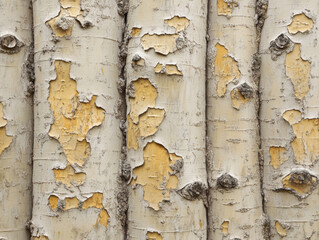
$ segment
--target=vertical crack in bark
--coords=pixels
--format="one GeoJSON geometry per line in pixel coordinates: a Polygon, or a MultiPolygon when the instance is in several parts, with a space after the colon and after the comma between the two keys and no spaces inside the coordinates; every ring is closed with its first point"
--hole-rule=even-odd
{"type": "Polygon", "coordinates": [[[118,206],[117,207],[117,216],[121,221],[124,234],[124,239],[127,239],[128,225],[127,213],[128,209],[128,187],[127,182],[129,181],[131,174],[131,168],[127,160],[127,146],[126,137],[127,133],[126,124],[126,114],[127,110],[126,97],[126,90],[127,86],[126,75],[126,66],[127,48],[130,37],[127,27],[128,0],[118,0],[118,12],[124,19],[124,25],[122,31],[122,40],[119,47],[119,52],[120,70],[118,82],[118,89],[120,96],[118,107],[118,111],[120,119],[120,127],[122,134],[122,141],[120,165],[119,180],[120,186],[117,195],[118,206]]]}
{"type": "MultiPolygon", "coordinates": [[[[35,102],[34,95],[35,88],[34,84],[35,80],[34,58],[34,24],[33,1],[30,1],[31,17],[31,43],[28,50],[28,55],[25,64],[26,70],[26,74],[28,74],[28,78],[29,82],[28,85],[27,94],[30,98],[30,101],[32,101],[32,108],[31,106],[32,116],[35,116],[34,115],[34,100],[35,102]]],[[[30,167],[31,169],[31,173],[33,173],[33,167],[34,145],[34,117],[33,117],[32,122],[32,126],[31,136],[30,136],[32,140],[31,143],[31,153],[30,157],[31,159],[31,163],[30,167]]],[[[33,210],[32,207],[32,203],[30,207],[31,208],[31,212],[30,219],[26,222],[25,226],[28,231],[29,235],[29,239],[31,238],[31,234],[32,214],[33,210]]],[[[32,196],[34,196],[33,189],[33,174],[31,174],[31,187],[30,185],[32,196]]]]}
{"type": "Polygon", "coordinates": [[[206,28],[206,58],[205,67],[206,65],[205,74],[205,126],[205,152],[206,168],[207,184],[207,188],[208,186],[206,193],[207,205],[205,205],[206,209],[206,221],[207,225],[206,230],[207,238],[209,238],[209,231],[210,228],[209,223],[209,207],[211,204],[209,192],[210,192],[209,189],[211,186],[210,182],[211,172],[210,170],[211,168],[210,154],[208,152],[210,148],[209,148],[208,127],[208,118],[207,120],[208,113],[208,109],[207,105],[208,101],[208,69],[212,61],[211,56],[211,52],[209,49],[209,20],[210,13],[209,15],[210,3],[211,0],[207,0],[207,6],[206,13],[207,11],[206,28]]]}
{"type": "Polygon", "coordinates": [[[261,113],[261,108],[260,91],[261,93],[260,84],[261,75],[260,72],[261,63],[260,52],[260,44],[262,31],[266,17],[268,6],[268,0],[256,0],[256,33],[257,37],[256,39],[257,47],[257,51],[254,56],[252,68],[253,76],[255,82],[258,87],[256,99],[256,109],[258,121],[258,140],[259,150],[258,155],[259,161],[260,179],[260,183],[262,202],[262,208],[264,217],[263,222],[263,238],[266,240],[270,240],[270,230],[269,221],[265,207],[265,198],[263,184],[264,174],[263,170],[264,166],[264,160],[262,151],[261,146],[261,121],[260,117],[261,113]]]}

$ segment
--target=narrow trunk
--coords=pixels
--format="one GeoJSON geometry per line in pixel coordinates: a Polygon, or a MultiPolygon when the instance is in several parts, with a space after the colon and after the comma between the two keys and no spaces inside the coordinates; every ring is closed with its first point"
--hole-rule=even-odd
{"type": "Polygon", "coordinates": [[[318,185],[319,169],[317,162],[319,156],[318,143],[318,101],[319,97],[318,93],[319,87],[318,78],[319,74],[318,63],[318,30],[315,26],[315,17],[319,10],[318,1],[311,0],[306,3],[294,0],[290,1],[286,0],[282,1],[269,0],[268,12],[262,35],[260,51],[262,55],[261,80],[261,125],[262,147],[264,158],[264,179],[266,211],[270,219],[271,239],[310,239],[314,240],[319,238],[319,218],[318,185]]]}
{"type": "Polygon", "coordinates": [[[122,36],[123,18],[118,15],[116,1],[89,0],[85,1],[75,0],[42,0],[34,2],[35,60],[36,90],[35,95],[35,134],[33,188],[33,239],[87,239],[123,239],[123,232],[117,211],[117,197],[119,189],[118,178],[122,135],[119,127],[120,123],[117,107],[120,96],[117,90],[117,80],[120,72],[119,65],[119,46],[122,36]]]}
{"type": "Polygon", "coordinates": [[[12,1],[0,0],[0,84],[0,193],[0,239],[29,239],[29,232],[26,227],[31,215],[32,198],[31,197],[31,185],[32,167],[31,163],[32,153],[32,133],[33,129],[32,118],[32,63],[32,22],[31,1],[27,0],[14,0],[12,1]]]}
{"type": "Polygon", "coordinates": [[[128,161],[132,169],[132,178],[129,184],[128,239],[181,239],[185,240],[206,239],[206,211],[204,206],[206,190],[205,149],[205,82],[206,20],[207,2],[202,0],[188,1],[142,0],[143,1],[132,0],[129,5],[128,20],[128,30],[131,36],[128,47],[127,66],[127,133],[128,161]]]}
{"type": "Polygon", "coordinates": [[[255,16],[256,0],[233,1],[211,0],[209,8],[209,22],[208,67],[207,111],[208,127],[208,166],[210,190],[209,195],[209,239],[263,239],[262,201],[261,197],[258,152],[259,147],[258,122],[256,109],[258,105],[258,84],[253,68],[254,55],[257,51],[255,16]]]}

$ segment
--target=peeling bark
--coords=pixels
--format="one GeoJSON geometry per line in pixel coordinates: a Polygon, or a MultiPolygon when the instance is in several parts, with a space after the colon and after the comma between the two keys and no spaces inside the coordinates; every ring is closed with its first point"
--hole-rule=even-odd
{"type": "Polygon", "coordinates": [[[128,229],[128,239],[206,239],[206,212],[205,208],[206,200],[205,141],[205,81],[206,21],[207,1],[182,1],[148,0],[136,1],[129,1],[129,8],[127,21],[132,37],[129,42],[128,47],[127,66],[127,132],[128,148],[127,157],[133,173],[129,189],[128,229]],[[132,142],[131,136],[141,136],[136,138],[132,142]]]}
{"type": "Polygon", "coordinates": [[[33,190],[34,199],[33,204],[32,236],[36,239],[44,236],[48,239],[124,239],[124,231],[118,213],[118,200],[117,195],[123,190],[119,179],[122,144],[122,136],[117,106],[120,98],[117,81],[120,75],[119,47],[122,37],[124,19],[118,14],[116,1],[95,1],[66,0],[52,1],[34,1],[35,59],[35,74],[36,78],[35,99],[35,126],[33,190]]]}
{"type": "Polygon", "coordinates": [[[155,142],[151,142],[146,145],[143,151],[144,165],[137,167],[133,170],[134,178],[131,183],[133,185],[138,185],[142,186],[144,194],[143,199],[147,201],[150,207],[157,211],[161,208],[159,205],[164,201],[170,201],[170,189],[176,189],[178,184],[178,178],[174,174],[173,169],[171,169],[170,165],[175,163],[174,160],[176,159],[171,159],[169,153],[165,147],[155,142]]]}
{"type": "Polygon", "coordinates": [[[303,3],[296,1],[292,2],[287,0],[281,1],[269,0],[269,7],[261,38],[260,50],[262,63],[261,68],[261,81],[260,86],[261,112],[260,110],[262,150],[264,157],[264,178],[265,208],[270,221],[270,233],[271,239],[315,239],[319,238],[318,197],[318,189],[317,184],[318,168],[316,163],[318,159],[317,140],[318,96],[317,92],[319,87],[317,80],[319,73],[316,65],[318,61],[317,31],[313,17],[318,11],[318,1],[308,1],[306,9],[303,3]],[[276,40],[277,50],[281,52],[274,59],[272,49],[268,50],[269,46],[273,44],[276,40]]]}
{"type": "Polygon", "coordinates": [[[207,113],[208,169],[209,181],[208,218],[209,222],[208,231],[208,239],[264,239],[263,232],[263,222],[262,199],[260,186],[259,157],[259,151],[258,118],[257,114],[258,102],[258,97],[256,93],[258,86],[258,66],[255,55],[258,45],[257,31],[254,20],[257,1],[251,0],[238,1],[238,7],[236,1],[211,0],[209,7],[209,25],[208,32],[209,38],[207,54],[207,113]]]}
{"type": "Polygon", "coordinates": [[[23,239],[44,240],[85,239],[190,239],[257,240],[282,239],[319,239],[318,181],[319,139],[318,89],[319,85],[317,23],[318,3],[314,0],[305,3],[295,0],[194,0],[190,1],[144,0],[21,0],[0,1],[1,20],[0,35],[0,200],[0,240],[23,239]]]}
{"type": "Polygon", "coordinates": [[[221,97],[225,95],[226,91],[226,86],[232,81],[236,79],[239,79],[241,75],[239,70],[238,67],[238,62],[228,55],[228,50],[222,45],[218,43],[217,43],[215,47],[216,47],[216,55],[214,65],[214,71],[216,75],[217,81],[217,93],[219,97],[221,97]]]}
{"type": "Polygon", "coordinates": [[[313,27],[314,23],[312,19],[303,13],[299,14],[296,14],[292,19],[292,21],[290,25],[288,25],[288,29],[289,33],[294,34],[299,33],[297,32],[304,33],[309,32],[313,27]]]}

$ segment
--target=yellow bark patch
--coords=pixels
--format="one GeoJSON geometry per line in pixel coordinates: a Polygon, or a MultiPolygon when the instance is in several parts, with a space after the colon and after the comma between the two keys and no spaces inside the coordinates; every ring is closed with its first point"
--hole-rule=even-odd
{"type": "Polygon", "coordinates": [[[50,239],[46,236],[42,235],[38,237],[32,237],[32,240],[48,240],[50,239]]]}
{"type": "Polygon", "coordinates": [[[104,209],[102,209],[99,215],[99,220],[98,218],[99,223],[105,227],[106,229],[108,225],[108,223],[109,215],[107,211],[104,209]]]}
{"type": "Polygon", "coordinates": [[[177,177],[173,175],[173,171],[170,167],[170,164],[174,164],[174,161],[171,161],[169,153],[164,146],[155,142],[151,142],[146,145],[143,152],[144,164],[134,169],[133,172],[137,179],[133,179],[131,183],[133,185],[137,184],[142,186],[144,191],[144,198],[149,204],[149,206],[155,210],[159,210],[159,204],[164,200],[169,200],[170,193],[169,190],[177,188],[178,181],[177,177]]]}
{"type": "Polygon", "coordinates": [[[296,110],[287,110],[283,115],[284,119],[288,121],[290,125],[291,125],[296,136],[294,140],[291,143],[296,160],[298,164],[303,164],[310,165],[319,158],[319,150],[318,146],[319,142],[319,119],[301,119],[301,112],[296,110]]]}
{"type": "Polygon", "coordinates": [[[3,105],[4,104],[0,103],[0,153],[1,155],[3,151],[11,145],[13,138],[12,136],[8,136],[6,132],[6,127],[7,121],[4,117],[3,109],[3,105]]]}
{"type": "Polygon", "coordinates": [[[101,210],[98,217],[98,222],[106,228],[107,228],[108,224],[109,216],[107,211],[103,206],[102,202],[103,196],[103,195],[104,194],[96,192],[98,193],[94,193],[91,197],[84,201],[82,205],[82,209],[94,208],[101,209],[101,210]]]}
{"type": "Polygon", "coordinates": [[[174,153],[170,153],[169,155],[170,159],[172,162],[176,162],[178,160],[182,160],[182,157],[177,155],[174,153]]]}
{"type": "Polygon", "coordinates": [[[60,10],[59,14],[55,17],[51,19],[46,22],[51,28],[55,35],[59,37],[71,36],[72,34],[72,30],[75,20],[76,19],[81,20],[80,23],[83,19],[81,7],[80,0],[60,0],[61,9],[60,10]]]}
{"type": "Polygon", "coordinates": [[[238,6],[238,5],[237,1],[230,1],[226,2],[225,0],[217,0],[217,7],[218,15],[230,16],[232,14],[233,8],[238,6]]]}
{"type": "Polygon", "coordinates": [[[287,235],[286,230],[277,220],[275,223],[275,227],[278,234],[282,237],[288,236],[287,235]]]}
{"type": "Polygon", "coordinates": [[[132,86],[134,90],[134,98],[132,97],[129,98],[130,108],[130,116],[133,122],[133,123],[137,124],[139,119],[139,115],[143,113],[150,107],[155,107],[155,102],[158,94],[156,88],[152,85],[148,79],[143,78],[139,78],[138,80],[131,82],[132,86]]]}
{"type": "Polygon", "coordinates": [[[286,188],[291,189],[295,191],[299,194],[302,195],[309,194],[312,189],[317,183],[317,178],[309,174],[306,175],[302,173],[292,173],[283,178],[282,183],[283,183],[283,187],[286,188]]]}
{"type": "Polygon", "coordinates": [[[241,105],[245,103],[250,99],[248,98],[244,98],[244,97],[237,88],[236,88],[232,90],[231,93],[232,105],[235,109],[239,110],[241,105]]]}
{"type": "Polygon", "coordinates": [[[168,75],[182,75],[182,73],[178,68],[176,65],[172,64],[166,64],[165,67],[167,76],[168,75]]]}
{"type": "Polygon", "coordinates": [[[300,120],[301,122],[302,117],[302,113],[300,111],[296,110],[288,110],[284,112],[283,117],[287,122],[291,125],[298,123],[300,120]]]}
{"type": "Polygon", "coordinates": [[[167,75],[180,75],[181,77],[182,73],[175,64],[166,64],[163,68],[163,64],[159,63],[154,67],[155,74],[156,73],[165,73],[167,75]]]}
{"type": "Polygon", "coordinates": [[[74,23],[74,19],[70,18],[69,16],[69,12],[63,9],[62,8],[58,16],[47,21],[48,25],[49,25],[56,36],[61,37],[67,36],[71,36],[74,23]],[[63,26],[63,22],[64,20],[65,24],[63,26]]]}
{"type": "Polygon", "coordinates": [[[136,151],[138,148],[138,142],[137,138],[140,137],[147,137],[152,135],[156,133],[158,130],[159,125],[161,124],[163,120],[165,115],[165,109],[148,108],[148,110],[140,116],[138,124],[134,124],[130,116],[128,114],[127,118],[128,128],[127,126],[128,142],[128,149],[134,148],[136,151]]]}
{"type": "Polygon", "coordinates": [[[102,193],[97,193],[99,192],[95,193],[89,198],[84,201],[82,205],[82,209],[95,208],[102,209],[103,207],[102,203],[103,195],[102,193]]]}
{"type": "Polygon", "coordinates": [[[146,234],[147,238],[147,240],[162,240],[162,236],[158,233],[156,232],[147,232],[147,236],[146,234]]]}
{"type": "Polygon", "coordinates": [[[311,30],[313,27],[314,23],[312,19],[308,17],[303,13],[302,13],[294,16],[290,25],[288,25],[288,27],[289,33],[294,34],[298,33],[299,32],[304,33],[311,30]]]}
{"type": "Polygon", "coordinates": [[[226,235],[228,234],[229,221],[224,221],[221,225],[223,234],[226,235]]]}
{"type": "Polygon", "coordinates": [[[179,35],[177,34],[163,34],[159,35],[155,34],[149,35],[151,34],[144,34],[141,39],[141,43],[144,49],[144,50],[148,50],[152,48],[158,53],[165,55],[167,55],[170,53],[172,53],[177,50],[176,47],[176,41],[179,35]]]}
{"type": "Polygon", "coordinates": [[[280,166],[285,162],[288,160],[287,151],[284,147],[271,147],[269,148],[270,158],[270,165],[274,167],[276,169],[280,166]]]}
{"type": "Polygon", "coordinates": [[[303,119],[298,123],[292,125],[294,133],[295,133],[296,137],[291,144],[297,161],[300,164],[305,164],[309,165],[310,164],[319,157],[319,150],[318,146],[319,142],[319,119],[303,119]]]}
{"type": "Polygon", "coordinates": [[[201,229],[203,227],[203,223],[200,219],[199,221],[199,225],[201,229]]]}
{"type": "MultiPolygon", "coordinates": [[[[109,217],[107,210],[103,207],[102,201],[103,197],[103,195],[104,194],[96,192],[98,193],[93,193],[93,195],[85,200],[80,208],[80,202],[78,198],[77,197],[65,198],[64,201],[64,206],[63,211],[66,211],[72,209],[81,209],[85,210],[89,208],[94,208],[101,209],[97,221],[106,228],[107,228],[109,217]]],[[[49,198],[49,206],[50,206],[52,210],[56,210],[58,207],[58,203],[59,199],[56,195],[51,195],[49,198]]]]}
{"type": "Polygon", "coordinates": [[[190,23],[189,19],[188,19],[185,17],[174,16],[173,18],[167,19],[164,20],[164,23],[168,24],[170,26],[175,28],[177,32],[183,31],[184,30],[188,27],[190,23]]]}
{"type": "Polygon", "coordinates": [[[58,204],[59,198],[57,196],[53,195],[52,194],[49,198],[49,205],[52,210],[56,210],[58,206],[58,204]]]}
{"type": "Polygon", "coordinates": [[[163,64],[159,63],[157,63],[157,64],[154,68],[155,73],[160,73],[163,68],[163,64]]]}
{"type": "Polygon", "coordinates": [[[80,167],[86,162],[90,154],[91,149],[90,145],[86,140],[86,136],[89,130],[95,126],[99,126],[104,121],[105,115],[105,111],[101,108],[96,106],[95,102],[96,100],[95,94],[88,103],[79,102],[79,94],[76,89],[76,82],[69,77],[71,63],[60,61],[55,61],[55,67],[57,75],[56,79],[50,82],[49,93],[49,98],[50,106],[54,116],[54,122],[51,127],[49,135],[59,141],[66,156],[67,160],[70,164],[77,163],[80,167]]]}
{"type": "Polygon", "coordinates": [[[140,35],[141,29],[141,28],[134,27],[133,29],[132,27],[131,34],[132,37],[136,37],[140,35]]]}
{"type": "Polygon", "coordinates": [[[4,104],[0,103],[0,127],[5,127],[7,123],[7,120],[4,118],[3,105],[4,104]]]}
{"type": "Polygon", "coordinates": [[[239,70],[237,61],[232,58],[232,57],[228,56],[228,50],[222,45],[218,43],[215,45],[217,51],[215,60],[214,64],[215,68],[215,72],[217,79],[217,95],[220,97],[224,96],[226,92],[226,85],[235,79],[239,79],[241,75],[239,70]]]}
{"type": "Polygon", "coordinates": [[[140,132],[137,124],[134,124],[130,116],[131,115],[127,115],[127,145],[128,149],[132,149],[132,148],[136,150],[139,148],[138,141],[138,137],[140,134],[140,132]]]}
{"type": "Polygon", "coordinates": [[[6,132],[6,128],[5,127],[1,127],[0,130],[0,153],[1,155],[3,151],[11,145],[13,137],[11,136],[7,136],[6,132]]]}
{"type": "Polygon", "coordinates": [[[132,61],[132,65],[133,67],[138,66],[145,66],[145,61],[143,58],[137,61],[132,61]]]}
{"type": "Polygon", "coordinates": [[[310,88],[309,85],[310,72],[311,68],[311,64],[309,61],[301,59],[301,53],[300,44],[295,44],[293,51],[287,54],[285,63],[286,69],[286,74],[288,78],[292,81],[294,88],[295,95],[298,99],[302,99],[308,93],[310,88]]]}
{"type": "Polygon", "coordinates": [[[73,198],[65,198],[65,201],[64,210],[75,209],[75,208],[79,208],[79,200],[75,197],[71,197],[73,198]]]}
{"type": "Polygon", "coordinates": [[[86,174],[84,173],[75,173],[75,171],[72,166],[68,165],[65,169],[53,169],[56,181],[58,182],[62,182],[64,184],[68,187],[71,187],[71,184],[75,186],[78,186],[83,184],[85,180],[86,176],[86,174]]]}
{"type": "Polygon", "coordinates": [[[70,16],[75,17],[81,14],[81,0],[60,0],[60,3],[62,8],[67,10],[70,14],[70,16]]]}

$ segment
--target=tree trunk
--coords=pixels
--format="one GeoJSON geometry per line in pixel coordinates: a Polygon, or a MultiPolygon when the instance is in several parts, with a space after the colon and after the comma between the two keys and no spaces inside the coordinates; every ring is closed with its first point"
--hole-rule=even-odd
{"type": "Polygon", "coordinates": [[[319,239],[318,198],[318,167],[316,163],[319,154],[318,147],[318,92],[319,86],[317,82],[318,72],[316,65],[318,61],[317,30],[314,26],[314,17],[318,12],[318,1],[308,1],[306,5],[298,1],[278,1],[270,0],[266,21],[262,34],[261,49],[262,56],[261,79],[261,125],[262,147],[264,158],[265,207],[270,221],[271,239],[319,239]]]}
{"type": "Polygon", "coordinates": [[[118,52],[122,35],[123,19],[117,12],[117,5],[115,1],[80,0],[34,1],[35,61],[36,88],[35,97],[35,112],[34,116],[35,126],[34,166],[33,185],[33,239],[123,239],[123,232],[117,211],[117,195],[120,188],[118,178],[122,140],[122,134],[119,127],[120,119],[117,113],[117,104],[120,96],[117,90],[117,80],[120,73],[118,52]]]}
{"type": "Polygon", "coordinates": [[[209,8],[209,33],[207,78],[208,84],[207,110],[208,130],[208,167],[210,188],[209,193],[209,210],[208,214],[209,224],[209,239],[263,239],[262,198],[261,199],[259,164],[258,157],[259,142],[257,109],[258,105],[258,83],[253,68],[254,55],[257,51],[257,39],[255,23],[255,14],[256,0],[233,1],[229,3],[219,0],[211,0],[209,8]]]}
{"type": "Polygon", "coordinates": [[[127,133],[128,161],[131,166],[133,175],[130,182],[129,195],[128,226],[128,239],[206,239],[206,213],[204,204],[206,187],[205,152],[205,87],[206,17],[207,5],[206,1],[197,0],[193,1],[178,1],[150,0],[138,1],[132,0],[129,5],[128,20],[128,30],[131,36],[128,47],[127,66],[127,133]]]}
{"type": "Polygon", "coordinates": [[[16,0],[10,1],[0,0],[0,20],[1,24],[0,29],[0,131],[0,225],[0,239],[29,239],[29,234],[26,228],[26,224],[30,220],[32,201],[31,195],[32,153],[32,136],[33,132],[32,111],[32,82],[33,78],[32,73],[32,60],[33,56],[32,47],[32,22],[31,1],[27,0],[16,0]]]}

